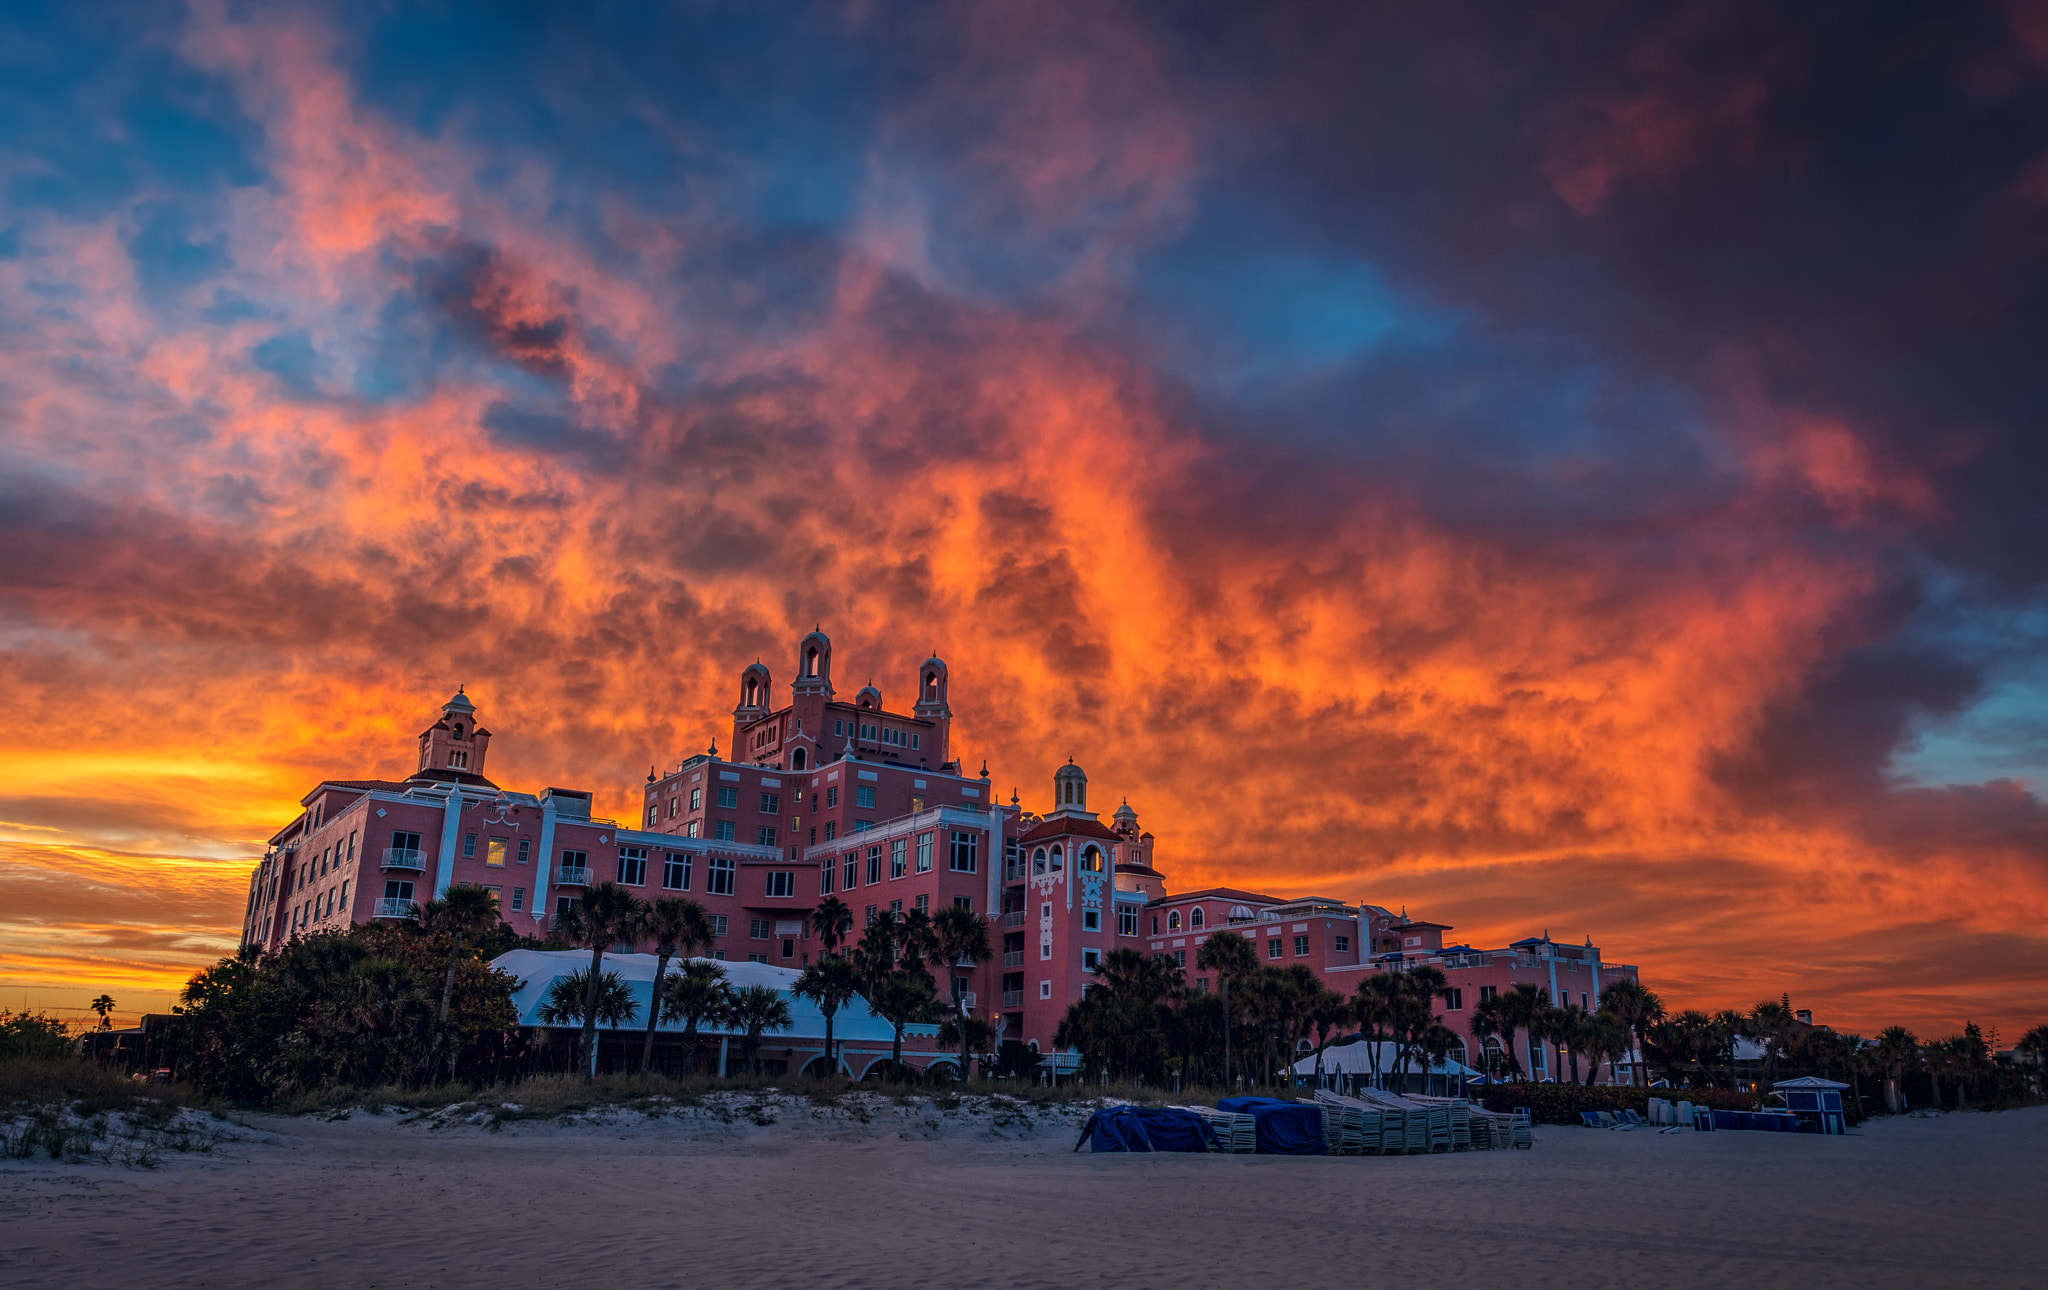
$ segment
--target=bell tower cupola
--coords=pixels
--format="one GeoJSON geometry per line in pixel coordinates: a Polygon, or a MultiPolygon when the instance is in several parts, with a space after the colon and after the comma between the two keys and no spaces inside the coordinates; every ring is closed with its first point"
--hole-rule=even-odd
{"type": "Polygon", "coordinates": [[[1070,760],[1055,773],[1053,816],[1075,816],[1091,819],[1096,818],[1087,808],[1087,777],[1084,771],[1070,760]]]}
{"type": "Polygon", "coordinates": [[[799,696],[815,695],[829,701],[834,693],[831,681],[831,641],[821,630],[815,630],[801,638],[797,653],[797,674],[792,686],[792,693],[799,696]]]}
{"type": "Polygon", "coordinates": [[[947,695],[948,668],[945,662],[934,655],[920,664],[917,696],[913,708],[913,716],[931,724],[923,759],[932,765],[943,765],[950,760],[950,721],[952,716],[947,695]]]}
{"type": "Polygon", "coordinates": [[[457,694],[442,705],[439,719],[419,736],[419,770],[450,770],[481,776],[491,735],[478,723],[476,707],[460,686],[457,694]]]}

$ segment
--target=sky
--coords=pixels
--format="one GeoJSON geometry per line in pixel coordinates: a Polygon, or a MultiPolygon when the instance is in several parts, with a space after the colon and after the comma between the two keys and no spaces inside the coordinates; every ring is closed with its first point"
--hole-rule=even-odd
{"type": "Polygon", "coordinates": [[[629,817],[644,775],[728,733],[739,668],[759,657],[787,679],[799,635],[822,624],[846,690],[870,678],[898,706],[930,651],[949,660],[957,749],[1038,810],[1071,755],[1106,808],[1128,797],[1172,882],[1371,901],[1452,924],[1464,942],[1591,938],[1677,1006],[1744,1007],[1784,993],[1837,1027],[1951,1033],[1971,1018],[2015,1037],[2048,1007],[2048,5],[1669,4],[1184,6],[1106,1],[972,5],[48,4],[9,2],[0,17],[0,1005],[75,1009],[104,989],[132,1016],[235,945],[251,861],[319,778],[403,774],[437,705],[463,684],[495,734],[489,773],[507,787],[580,786],[629,817]]]}

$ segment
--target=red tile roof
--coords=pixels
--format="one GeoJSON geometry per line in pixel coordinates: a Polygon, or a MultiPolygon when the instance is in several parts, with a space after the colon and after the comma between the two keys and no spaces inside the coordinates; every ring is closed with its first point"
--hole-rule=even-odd
{"type": "Polygon", "coordinates": [[[1019,844],[1025,844],[1067,836],[1088,837],[1117,842],[1122,841],[1122,837],[1096,821],[1076,817],[1060,818],[1055,817],[1046,819],[1018,838],[1019,844]]]}
{"type": "Polygon", "coordinates": [[[1260,903],[1275,905],[1286,903],[1282,898],[1225,887],[1219,887],[1167,895],[1152,903],[1161,904],[1200,899],[1231,900],[1243,903],[1260,903]]]}

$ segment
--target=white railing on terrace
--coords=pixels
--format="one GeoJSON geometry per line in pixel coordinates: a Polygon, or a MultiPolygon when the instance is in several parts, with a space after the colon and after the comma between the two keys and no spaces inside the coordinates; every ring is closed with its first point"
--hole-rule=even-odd
{"type": "Polygon", "coordinates": [[[382,853],[381,867],[395,869],[424,870],[424,863],[422,852],[414,848],[385,848],[382,853]]]}
{"type": "Polygon", "coordinates": [[[1023,990],[1008,990],[1002,992],[1002,1007],[1007,1008],[1021,1007],[1023,1002],[1023,990]]]}
{"type": "Polygon", "coordinates": [[[1014,951],[1005,951],[1003,955],[1003,967],[1022,967],[1024,960],[1024,952],[1020,950],[1014,951]]]}
{"type": "Polygon", "coordinates": [[[586,866],[566,866],[559,869],[554,879],[558,885],[581,886],[589,886],[591,881],[591,869],[586,866]]]}
{"type": "Polygon", "coordinates": [[[1027,911],[1019,910],[1007,911],[1003,916],[1003,926],[1007,928],[1021,928],[1024,924],[1027,911]]]}
{"type": "Polygon", "coordinates": [[[1027,877],[1028,869],[1026,865],[1005,865],[1003,873],[1003,881],[1007,883],[1021,881],[1027,877]]]}
{"type": "Polygon", "coordinates": [[[965,1012],[972,1012],[976,1006],[977,996],[975,992],[968,991],[959,993],[956,999],[957,1006],[965,1012]]]}
{"type": "Polygon", "coordinates": [[[417,905],[415,901],[403,898],[378,898],[373,909],[373,918],[409,918],[414,915],[417,905]]]}

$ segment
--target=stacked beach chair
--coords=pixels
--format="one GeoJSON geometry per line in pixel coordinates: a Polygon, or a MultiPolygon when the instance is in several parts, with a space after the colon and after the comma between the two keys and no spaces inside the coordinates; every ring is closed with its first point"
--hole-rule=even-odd
{"type": "MultiPolygon", "coordinates": [[[[1449,1118],[1446,1109],[1429,1107],[1405,1097],[1382,1090],[1368,1088],[1361,1091],[1366,1100],[1381,1107],[1389,1124],[1398,1116],[1402,1125],[1402,1152],[1416,1154],[1450,1150],[1449,1118]]],[[[1395,1150],[1390,1143],[1384,1153],[1395,1154],[1395,1150]]]]}
{"type": "Polygon", "coordinates": [[[1351,1106],[1327,1100],[1319,1091],[1316,1101],[1322,1116],[1325,1140],[1330,1153],[1341,1155],[1364,1155],[1378,1150],[1381,1117],[1379,1113],[1360,1106],[1351,1106]]]}
{"type": "Polygon", "coordinates": [[[1224,1112],[1213,1107],[1186,1106],[1174,1108],[1199,1114],[1208,1120],[1225,1152],[1253,1154],[1256,1150],[1256,1121],[1254,1115],[1224,1112]]]}
{"type": "Polygon", "coordinates": [[[1446,1113],[1449,1139],[1449,1149],[1453,1151],[1468,1151],[1474,1149],[1475,1143],[1469,1100],[1459,1098],[1436,1098],[1410,1095],[1412,1100],[1433,1109],[1440,1108],[1446,1113]]]}

